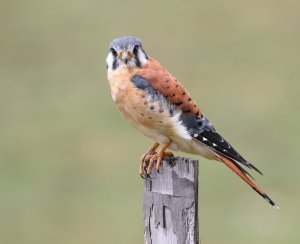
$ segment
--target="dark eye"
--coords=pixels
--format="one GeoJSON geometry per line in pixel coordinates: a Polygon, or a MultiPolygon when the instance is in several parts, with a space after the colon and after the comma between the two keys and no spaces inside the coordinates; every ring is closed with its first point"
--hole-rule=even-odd
{"type": "Polygon", "coordinates": [[[137,54],[139,47],[139,45],[135,45],[133,49],[133,53],[136,54],[137,54]]]}
{"type": "Polygon", "coordinates": [[[110,51],[114,56],[117,56],[117,53],[115,49],[113,48],[111,48],[110,51]]]}

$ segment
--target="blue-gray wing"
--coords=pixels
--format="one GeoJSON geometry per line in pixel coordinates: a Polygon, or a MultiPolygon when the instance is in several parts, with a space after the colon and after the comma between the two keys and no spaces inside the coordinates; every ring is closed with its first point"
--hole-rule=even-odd
{"type": "Polygon", "coordinates": [[[235,162],[237,167],[245,173],[249,175],[239,164],[239,163],[249,168],[253,169],[259,173],[262,174],[256,167],[245,159],[219,134],[205,116],[199,118],[195,116],[189,116],[183,115],[181,118],[183,123],[188,129],[192,137],[206,145],[214,151],[222,155],[231,159],[235,162]]]}

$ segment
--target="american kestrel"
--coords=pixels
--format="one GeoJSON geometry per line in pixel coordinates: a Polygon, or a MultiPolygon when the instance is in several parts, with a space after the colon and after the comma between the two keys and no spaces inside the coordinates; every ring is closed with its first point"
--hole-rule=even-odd
{"type": "Polygon", "coordinates": [[[253,177],[241,166],[245,166],[262,174],[256,167],[244,158],[218,133],[210,122],[202,113],[183,85],[157,61],[147,55],[142,46],[141,40],[133,36],[124,36],[113,40],[109,46],[109,52],[106,59],[108,80],[111,88],[111,94],[113,99],[119,110],[132,125],[146,136],[154,140],[154,144],[141,158],[141,164],[139,170],[140,176],[146,176],[150,174],[156,160],[156,170],[159,171],[161,163],[162,157],[173,155],[169,152],[165,152],[168,148],[175,151],[180,151],[192,154],[200,155],[208,159],[215,160],[222,162],[238,175],[242,179],[268,202],[273,206],[277,207],[275,203],[257,186],[251,181],[249,177],[253,177]],[[161,150],[157,150],[161,144],[161,150]]]}

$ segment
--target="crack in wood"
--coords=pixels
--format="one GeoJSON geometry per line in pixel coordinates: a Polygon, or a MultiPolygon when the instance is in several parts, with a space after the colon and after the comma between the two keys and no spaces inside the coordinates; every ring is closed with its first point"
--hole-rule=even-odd
{"type": "Polygon", "coordinates": [[[177,157],[178,158],[168,158],[164,160],[159,174],[154,171],[151,174],[151,178],[145,179],[144,188],[144,219],[145,229],[144,238],[146,244],[199,244],[198,223],[198,160],[181,158],[177,157]]]}

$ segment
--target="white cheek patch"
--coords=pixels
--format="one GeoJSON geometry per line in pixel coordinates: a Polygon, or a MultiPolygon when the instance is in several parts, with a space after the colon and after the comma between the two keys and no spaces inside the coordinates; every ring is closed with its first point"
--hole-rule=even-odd
{"type": "Polygon", "coordinates": [[[138,58],[142,65],[143,65],[148,61],[145,55],[141,49],[139,49],[138,52],[138,58]]]}
{"type": "Polygon", "coordinates": [[[106,62],[108,69],[112,69],[114,60],[115,59],[112,53],[110,52],[109,52],[106,59],[106,62]]]}

